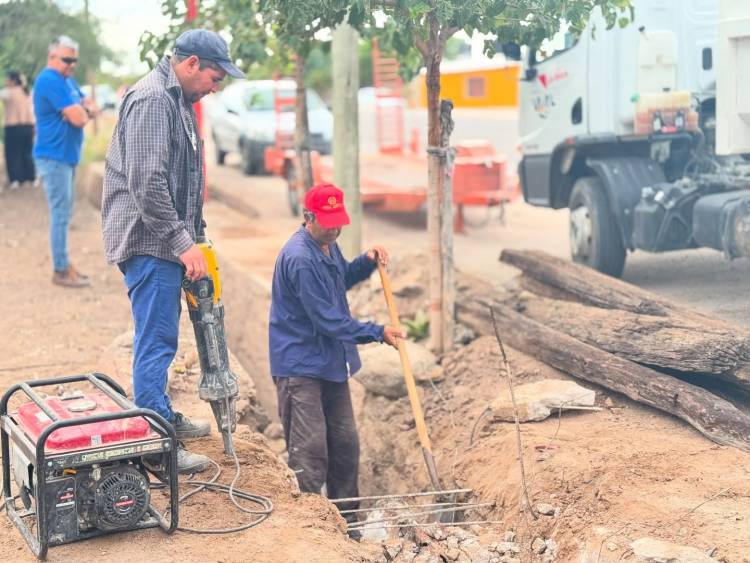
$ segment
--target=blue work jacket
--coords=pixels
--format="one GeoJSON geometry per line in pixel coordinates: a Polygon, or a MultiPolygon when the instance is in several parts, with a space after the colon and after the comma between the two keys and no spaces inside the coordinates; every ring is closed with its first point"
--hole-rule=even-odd
{"type": "Polygon", "coordinates": [[[269,345],[271,373],[273,377],[308,376],[341,383],[359,370],[362,365],[355,345],[383,340],[384,327],[371,322],[360,322],[352,318],[346,297],[346,291],[356,284],[368,278],[376,268],[376,263],[363,254],[349,263],[342,255],[336,243],[329,245],[330,256],[326,256],[303,225],[286,243],[276,261],[273,278],[269,328],[269,345]]]}

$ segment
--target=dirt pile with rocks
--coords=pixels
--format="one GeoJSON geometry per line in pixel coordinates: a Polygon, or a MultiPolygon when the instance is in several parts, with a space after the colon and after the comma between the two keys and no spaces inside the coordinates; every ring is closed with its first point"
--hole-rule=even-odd
{"type": "MultiPolygon", "coordinates": [[[[680,421],[594,385],[578,380],[580,385],[595,392],[594,410],[555,412],[547,420],[520,424],[527,489],[534,514],[523,504],[516,426],[492,415],[492,404],[509,391],[496,338],[482,335],[438,359],[419,383],[426,420],[444,486],[473,489],[472,501],[494,504],[466,514],[466,520],[486,520],[494,523],[470,528],[483,551],[481,556],[452,551],[458,561],[495,560],[582,562],[635,561],[681,561],[684,553],[698,554],[707,561],[750,562],[747,539],[750,528],[750,485],[745,478],[750,467],[750,454],[714,444],[680,421]],[[488,548],[512,533],[519,551],[501,554],[488,548]]],[[[385,352],[368,358],[379,365],[366,367],[352,384],[362,444],[362,494],[403,493],[431,488],[422,457],[408,400],[358,382],[384,369],[378,360],[385,352]]],[[[401,295],[396,297],[399,310],[415,312],[426,305],[427,277],[419,259],[394,267],[392,278],[401,295]]],[[[515,386],[547,380],[568,380],[572,378],[522,353],[507,348],[515,386]]],[[[358,288],[352,301],[358,314],[385,321],[385,303],[375,283],[358,288]]],[[[388,548],[396,561],[413,561],[422,552],[425,561],[448,560],[443,549],[419,547],[419,542],[402,534],[400,543],[388,548]]],[[[450,527],[441,532],[451,538],[450,527]]]]}

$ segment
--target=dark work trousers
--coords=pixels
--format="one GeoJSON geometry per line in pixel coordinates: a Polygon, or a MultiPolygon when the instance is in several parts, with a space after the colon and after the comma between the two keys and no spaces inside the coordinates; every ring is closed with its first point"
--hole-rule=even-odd
{"type": "MultiPolygon", "coordinates": [[[[295,472],[302,492],[320,493],[325,483],[329,499],[359,497],[358,488],[359,443],[353,412],[348,382],[337,383],[309,377],[289,377],[285,378],[274,378],[277,390],[279,413],[284,430],[289,458],[288,465],[295,472]]],[[[358,508],[359,502],[337,504],[340,510],[358,508]]]]}
{"type": "Polygon", "coordinates": [[[35,169],[32,154],[34,130],[34,125],[16,125],[14,126],[6,126],[4,129],[5,139],[4,146],[6,166],[9,182],[22,182],[35,180],[35,169]]]}

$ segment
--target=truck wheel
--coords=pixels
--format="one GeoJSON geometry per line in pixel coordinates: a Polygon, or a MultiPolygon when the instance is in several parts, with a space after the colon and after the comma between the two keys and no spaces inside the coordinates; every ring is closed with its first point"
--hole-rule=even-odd
{"type": "Polygon", "coordinates": [[[256,160],[249,142],[245,142],[241,144],[241,166],[242,170],[245,175],[252,175],[256,173],[256,160]]]}
{"type": "Polygon", "coordinates": [[[293,163],[286,163],[284,171],[287,184],[287,191],[288,203],[291,214],[295,217],[300,216],[300,201],[299,188],[297,180],[297,176],[295,167],[293,163]]]}
{"type": "Polygon", "coordinates": [[[620,277],[624,268],[626,254],[617,220],[610,210],[603,184],[598,177],[589,176],[578,179],[574,185],[569,202],[570,214],[569,234],[572,257],[575,262],[584,264],[601,272],[614,277],[620,277]]]}

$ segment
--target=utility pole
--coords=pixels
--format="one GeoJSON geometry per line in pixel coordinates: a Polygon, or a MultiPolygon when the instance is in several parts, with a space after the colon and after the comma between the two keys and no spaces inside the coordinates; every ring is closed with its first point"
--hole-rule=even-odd
{"type": "Polygon", "coordinates": [[[350,226],[342,230],[340,245],[344,256],[351,260],[362,252],[362,208],[360,196],[358,104],[359,76],[358,44],[359,38],[357,31],[346,22],[342,22],[333,32],[332,41],[334,133],[333,137],[334,183],[344,191],[346,207],[351,220],[350,226]]]}

